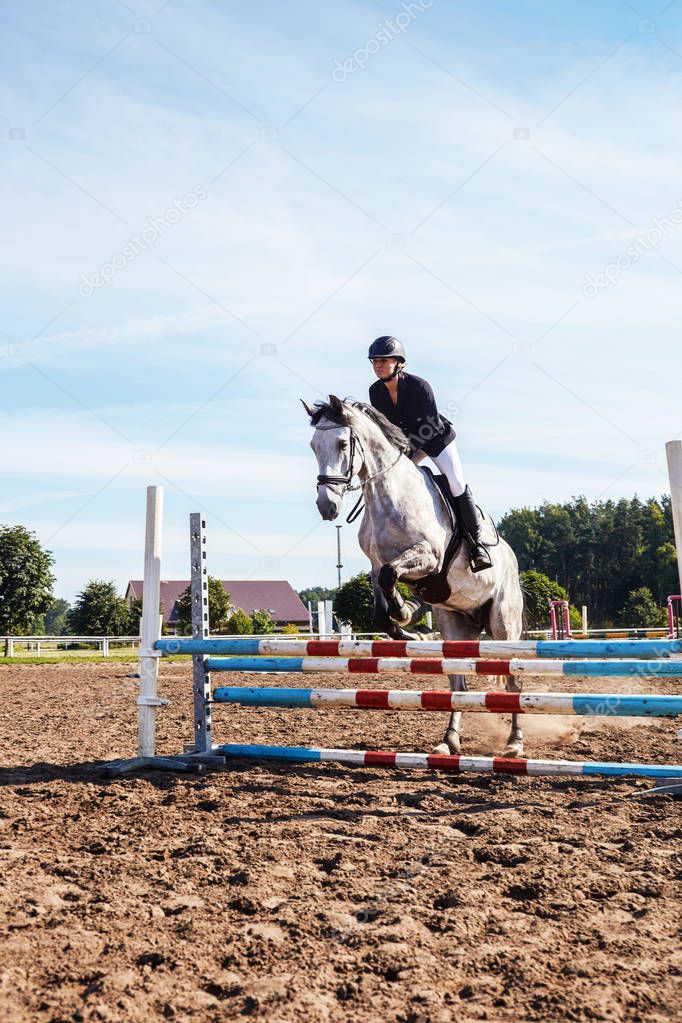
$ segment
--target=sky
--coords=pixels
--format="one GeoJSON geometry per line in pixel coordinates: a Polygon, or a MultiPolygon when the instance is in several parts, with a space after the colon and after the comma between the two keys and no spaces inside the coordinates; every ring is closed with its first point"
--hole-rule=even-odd
{"type": "MultiPolygon", "coordinates": [[[[310,423],[300,404],[333,393],[365,400],[373,376],[365,355],[373,337],[393,333],[407,348],[410,371],[431,381],[441,410],[454,422],[466,474],[476,497],[494,515],[548,501],[658,496],[668,490],[664,444],[682,435],[679,394],[682,249],[682,2],[453,3],[442,0],[221,4],[197,0],[36,4],[9,0],[0,13],[4,49],[0,78],[0,196],[5,244],[0,253],[0,524],[27,526],[55,556],[55,594],[71,601],[91,578],[113,579],[119,587],[142,575],[145,487],[154,482],[166,490],[163,578],[189,578],[188,512],[202,510],[207,518],[210,573],[221,578],[286,578],[297,588],[336,581],[336,529],[318,517],[310,423]]],[[[368,567],[352,526],[343,525],[344,579],[368,567]]]]}

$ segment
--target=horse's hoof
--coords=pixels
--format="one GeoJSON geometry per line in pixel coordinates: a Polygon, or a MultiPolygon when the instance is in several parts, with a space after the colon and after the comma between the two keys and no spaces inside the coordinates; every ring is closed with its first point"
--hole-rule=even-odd
{"type": "Polygon", "coordinates": [[[387,632],[390,637],[395,640],[403,640],[414,641],[422,638],[418,633],[408,632],[403,629],[397,624],[393,623],[392,627],[388,628],[387,632]]]}
{"type": "Polygon", "coordinates": [[[431,751],[433,755],[450,755],[451,752],[447,744],[443,742],[433,747],[431,751]]]}
{"type": "Polygon", "coordinates": [[[438,755],[458,755],[461,750],[461,741],[459,733],[453,731],[449,731],[442,742],[432,749],[432,753],[438,755]]]}
{"type": "Polygon", "coordinates": [[[378,583],[381,589],[386,593],[391,591],[397,581],[397,574],[393,566],[389,564],[384,564],[381,568],[378,575],[378,583]]]}
{"type": "Polygon", "coordinates": [[[399,626],[406,626],[410,624],[411,620],[411,615],[408,613],[404,613],[405,608],[397,607],[390,609],[390,614],[391,620],[399,626]]]}
{"type": "Polygon", "coordinates": [[[524,758],[523,740],[515,740],[507,743],[504,753],[504,758],[524,758]]]}

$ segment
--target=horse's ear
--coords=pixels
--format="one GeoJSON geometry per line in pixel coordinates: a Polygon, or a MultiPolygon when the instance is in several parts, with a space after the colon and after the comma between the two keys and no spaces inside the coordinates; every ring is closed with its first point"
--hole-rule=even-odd
{"type": "Polygon", "coordinates": [[[308,403],[302,399],[300,399],[309,417],[312,418],[315,414],[317,410],[316,408],[308,403]]]}
{"type": "Polygon", "coordinates": [[[335,395],[329,394],[329,403],[332,409],[335,413],[340,415],[344,413],[344,408],[342,400],[335,395]]]}

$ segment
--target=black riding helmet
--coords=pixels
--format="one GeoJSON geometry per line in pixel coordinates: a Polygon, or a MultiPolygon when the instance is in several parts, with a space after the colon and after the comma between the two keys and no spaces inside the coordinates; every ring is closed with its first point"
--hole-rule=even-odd
{"type": "Polygon", "coordinates": [[[406,362],[406,356],[404,347],[400,341],[394,337],[390,336],[380,336],[369,346],[368,359],[383,358],[395,358],[401,363],[406,362]]]}

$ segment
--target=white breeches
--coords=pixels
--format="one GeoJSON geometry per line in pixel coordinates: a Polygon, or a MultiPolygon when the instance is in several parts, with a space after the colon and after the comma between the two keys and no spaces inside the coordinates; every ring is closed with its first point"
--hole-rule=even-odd
{"type": "MultiPolygon", "coordinates": [[[[453,497],[460,497],[466,491],[466,484],[462,465],[455,441],[451,441],[438,456],[432,456],[432,460],[442,474],[447,478],[453,497]]],[[[412,459],[417,464],[421,462],[428,456],[421,450],[415,453],[412,459]]]]}

